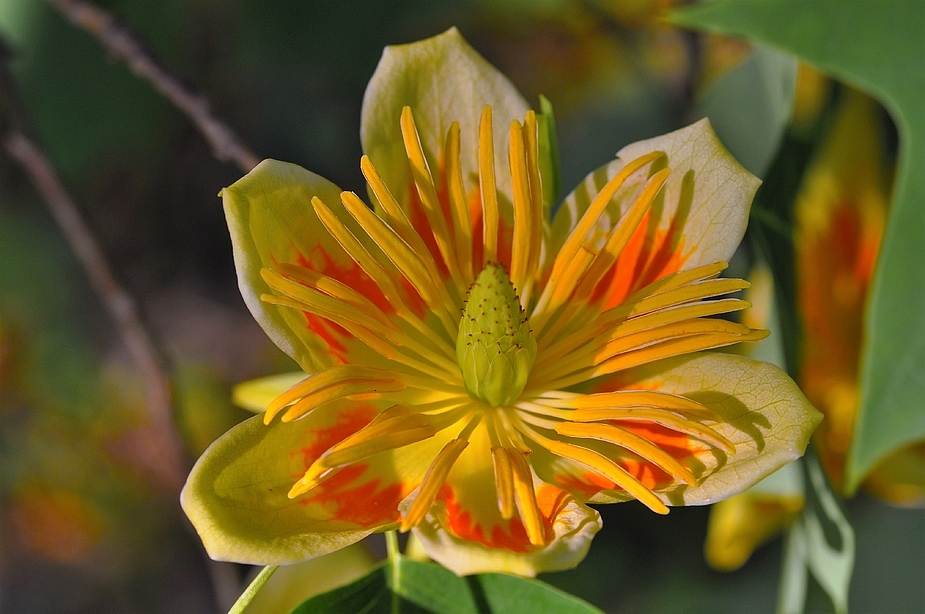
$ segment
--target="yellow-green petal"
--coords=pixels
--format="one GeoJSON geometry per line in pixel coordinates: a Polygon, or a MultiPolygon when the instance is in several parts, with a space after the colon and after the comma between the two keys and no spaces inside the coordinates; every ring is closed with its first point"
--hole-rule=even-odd
{"type": "Polygon", "coordinates": [[[307,599],[347,584],[362,576],[374,567],[376,562],[370,551],[361,544],[356,544],[327,555],[301,563],[279,567],[245,610],[243,614],[258,614],[290,612],[307,599]]]}
{"type": "Polygon", "coordinates": [[[269,403],[285,391],[306,378],[306,374],[302,372],[295,372],[268,376],[240,383],[232,389],[232,402],[240,407],[256,413],[264,412],[269,403]]]}
{"type": "MultiPolygon", "coordinates": [[[[505,76],[492,66],[467,43],[454,27],[440,35],[410,44],[386,47],[364,96],[361,120],[361,138],[364,150],[400,203],[407,203],[410,175],[399,123],[402,107],[411,107],[428,164],[435,177],[439,169],[438,162],[447,132],[454,121],[460,124],[462,174],[466,194],[478,184],[475,179],[478,168],[477,148],[480,118],[485,104],[493,108],[494,149],[498,160],[507,151],[509,123],[514,120],[523,121],[528,105],[505,76]]],[[[496,179],[499,192],[511,201],[510,175],[501,164],[496,164],[496,179]]]]}
{"type": "Polygon", "coordinates": [[[652,215],[658,223],[648,230],[649,234],[676,232],[682,237],[679,248],[683,268],[729,260],[745,234],[751,202],[761,181],[737,162],[718,139],[708,121],[704,119],[677,131],[629,145],[619,151],[615,160],[589,174],[566,198],[554,217],[551,232],[551,253],[556,253],[600,189],[628,163],[650,152],[663,151],[667,157],[635,173],[618,193],[595,230],[600,241],[604,241],[607,232],[630,207],[652,172],[666,166],[671,172],[662,191],[652,207],[652,215]]]}
{"type": "MultiPolygon", "coordinates": [[[[781,370],[775,366],[732,354],[704,353],[665,360],[616,374],[611,383],[617,387],[657,390],[686,396],[705,405],[722,419],[710,427],[734,444],[735,452],[729,455],[715,448],[694,453],[699,465],[691,468],[700,481],[692,487],[682,483],[655,493],[668,505],[702,505],[714,503],[742,492],[803,454],[813,431],[821,420],[821,415],[808,401],[793,381],[781,370]]],[[[621,491],[609,491],[592,497],[591,502],[621,501],[629,498],[621,491]]]]}
{"type": "MultiPolygon", "coordinates": [[[[571,498],[559,513],[553,526],[555,535],[547,545],[524,552],[516,552],[503,548],[489,548],[475,541],[460,538],[442,526],[437,514],[429,514],[413,531],[430,557],[460,576],[482,573],[504,572],[534,578],[538,573],[558,571],[574,568],[585,558],[594,535],[603,527],[599,512],[571,498]]],[[[549,485],[539,485],[538,494],[542,497],[544,488],[559,490],[549,485]]]]}
{"type": "Polygon", "coordinates": [[[308,496],[292,499],[286,496],[294,482],[299,479],[313,459],[332,443],[365,424],[377,412],[370,408],[350,408],[338,403],[331,411],[319,410],[302,420],[265,427],[262,416],[255,416],[238,425],[210,446],[194,466],[181,495],[181,503],[212,558],[252,564],[290,564],[332,552],[356,542],[373,532],[380,530],[397,520],[397,505],[405,493],[387,459],[377,458],[378,464],[370,462],[366,474],[357,479],[371,492],[362,500],[366,506],[374,505],[390,489],[395,491],[388,498],[395,509],[352,509],[344,514],[332,497],[320,500],[308,496]]]}
{"type": "Polygon", "coordinates": [[[274,343],[295,360],[309,374],[336,363],[333,352],[338,349],[325,340],[325,336],[344,346],[341,353],[366,352],[366,347],[354,339],[338,336],[329,329],[316,330],[306,323],[306,315],[295,309],[273,305],[261,300],[261,296],[274,293],[261,274],[261,268],[273,268],[282,263],[306,266],[339,279],[364,280],[364,275],[331,236],[316,215],[311,203],[313,197],[319,198],[360,237],[364,236],[341,204],[339,187],[323,178],[296,165],[272,160],[265,160],[244,177],[221,191],[230,233],[239,287],[245,302],[252,314],[274,343]]]}

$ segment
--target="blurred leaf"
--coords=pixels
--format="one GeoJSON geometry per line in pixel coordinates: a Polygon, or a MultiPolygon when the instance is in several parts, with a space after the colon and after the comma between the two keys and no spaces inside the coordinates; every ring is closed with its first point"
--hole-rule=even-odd
{"type": "Polygon", "coordinates": [[[796,520],[803,509],[805,500],[799,460],[785,466],[744,492],[711,506],[707,537],[704,546],[705,559],[710,566],[720,571],[733,571],[746,563],[756,548],[775,537],[796,520]]]}
{"type": "Polygon", "coordinates": [[[725,73],[713,83],[698,101],[698,110],[709,119],[721,141],[744,167],[757,176],[764,177],[778,149],[791,117],[796,83],[797,63],[793,56],[762,45],[756,45],[750,58],[725,73]]]}
{"type": "Polygon", "coordinates": [[[216,439],[248,415],[231,404],[228,384],[206,365],[183,361],[175,367],[174,378],[177,412],[176,421],[187,447],[194,456],[198,456],[216,439]]]}
{"type": "Polygon", "coordinates": [[[925,115],[920,111],[925,82],[922,60],[925,55],[925,3],[900,0],[882,0],[878,2],[846,2],[830,0],[797,3],[787,0],[722,0],[674,13],[673,20],[678,25],[703,28],[729,35],[743,36],[788,50],[830,74],[872,94],[886,106],[897,124],[900,140],[900,153],[891,212],[874,279],[866,325],[867,342],[862,361],[862,403],[846,469],[846,488],[852,492],[872,466],[891,451],[907,443],[925,438],[925,411],[921,410],[925,393],[925,310],[909,307],[920,304],[925,292],[925,269],[922,265],[921,235],[908,229],[925,227],[925,173],[919,172],[925,165],[925,115]]]}
{"type": "MultiPolygon", "coordinates": [[[[164,145],[171,132],[164,120],[169,116],[169,106],[150,85],[137,78],[121,63],[108,61],[101,45],[89,35],[73,26],[45,2],[1,2],[0,7],[0,32],[11,38],[16,55],[11,65],[33,124],[47,152],[65,178],[76,179],[99,170],[102,160],[125,163],[150,164],[151,152],[164,145]]],[[[156,7],[146,8],[147,3],[127,2],[114,8],[126,10],[122,16],[131,22],[144,24],[147,40],[159,51],[164,50],[169,58],[176,55],[180,11],[177,0],[167,0],[156,7]]]]}
{"type": "Polygon", "coordinates": [[[807,492],[808,504],[804,511],[802,521],[808,542],[808,566],[813,575],[831,598],[836,612],[843,614],[848,611],[848,591],[854,565],[855,551],[854,531],[845,515],[845,511],[831,485],[827,480],[818,458],[812,453],[805,462],[810,487],[807,492]]]}
{"type": "Polygon", "coordinates": [[[388,613],[481,614],[522,611],[528,611],[532,614],[585,614],[599,612],[594,607],[541,582],[502,574],[489,574],[461,577],[436,564],[413,561],[403,557],[397,557],[394,566],[386,561],[364,577],[349,585],[310,599],[294,610],[292,614],[319,614],[331,612],[362,612],[370,614],[388,613]]]}
{"type": "Polygon", "coordinates": [[[807,540],[804,529],[801,523],[797,522],[791,528],[787,535],[783,559],[783,564],[777,608],[778,614],[799,614],[803,612],[806,599],[808,581],[807,570],[808,565],[807,556],[807,540]]]}
{"type": "Polygon", "coordinates": [[[808,586],[806,570],[814,577],[829,597],[837,614],[845,614],[848,610],[848,593],[855,560],[855,535],[840,501],[826,478],[818,457],[815,453],[809,453],[803,462],[808,486],[806,490],[807,504],[803,514],[791,530],[786,548],[778,611],[784,614],[797,613],[804,611],[808,586]]]}

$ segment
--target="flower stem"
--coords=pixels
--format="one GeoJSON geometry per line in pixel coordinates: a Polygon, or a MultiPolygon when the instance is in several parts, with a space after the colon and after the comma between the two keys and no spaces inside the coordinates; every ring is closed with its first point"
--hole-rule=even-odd
{"type": "Polygon", "coordinates": [[[268,565],[263,568],[241,595],[229,611],[228,614],[241,614],[247,607],[258,593],[278,568],[278,565],[268,565]]]}
{"type": "Polygon", "coordinates": [[[394,564],[396,560],[400,555],[397,531],[387,531],[385,534],[385,538],[387,550],[387,556],[390,563],[394,564]]]}
{"type": "Polygon", "coordinates": [[[399,593],[400,581],[400,560],[401,554],[399,549],[398,536],[397,531],[389,531],[385,533],[387,553],[391,576],[391,612],[396,613],[400,612],[400,598],[399,593]]]}

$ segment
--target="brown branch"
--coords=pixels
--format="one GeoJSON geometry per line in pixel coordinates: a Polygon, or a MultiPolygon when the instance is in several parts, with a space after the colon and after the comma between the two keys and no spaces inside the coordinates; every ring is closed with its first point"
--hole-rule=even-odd
{"type": "MultiPolygon", "coordinates": [[[[100,247],[48,158],[30,136],[31,130],[14,81],[6,63],[11,53],[0,38],[0,144],[20,164],[44,199],[52,215],[112,320],[133,361],[141,373],[145,384],[147,416],[151,428],[138,433],[132,444],[144,446],[141,455],[153,465],[139,468],[157,476],[163,485],[173,492],[179,492],[189,467],[185,449],[175,428],[172,388],[168,360],[145,325],[134,298],[117,280],[100,247]]],[[[234,564],[211,560],[203,551],[218,610],[224,612],[233,604],[239,591],[239,582],[234,564]]],[[[253,155],[245,149],[236,152],[237,156],[253,155]]],[[[246,156],[235,159],[241,165],[246,156]]]]}
{"type": "Polygon", "coordinates": [[[121,338],[144,379],[151,435],[135,442],[149,445],[146,456],[155,459],[157,466],[143,468],[153,472],[167,487],[179,491],[186,468],[184,448],[176,433],[173,422],[172,392],[166,360],[142,322],[136,302],[130,293],[118,282],[101,249],[72,199],[67,192],[51,163],[29,134],[26,116],[19,99],[14,81],[7,67],[5,46],[0,41],[0,139],[4,148],[24,170],[45,201],[49,210],[91,283],[100,300],[115,324],[121,338]]]}
{"type": "Polygon", "coordinates": [[[136,75],[147,81],[190,118],[209,143],[216,158],[221,161],[232,161],[246,174],[261,161],[226,124],[214,116],[207,98],[202,94],[191,89],[161,64],[133,30],[126,24],[110,13],[82,0],[47,0],[72,23],[95,36],[113,57],[125,62],[136,75]]]}

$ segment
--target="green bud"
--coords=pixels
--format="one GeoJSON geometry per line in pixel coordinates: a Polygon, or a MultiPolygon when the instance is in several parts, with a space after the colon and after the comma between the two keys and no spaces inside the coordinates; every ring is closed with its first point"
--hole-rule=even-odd
{"type": "Polygon", "coordinates": [[[536,343],[516,291],[502,265],[490,262],[483,270],[468,292],[456,342],[457,360],[469,395],[494,407],[510,405],[516,402],[523,390],[537,354],[536,343]]]}

